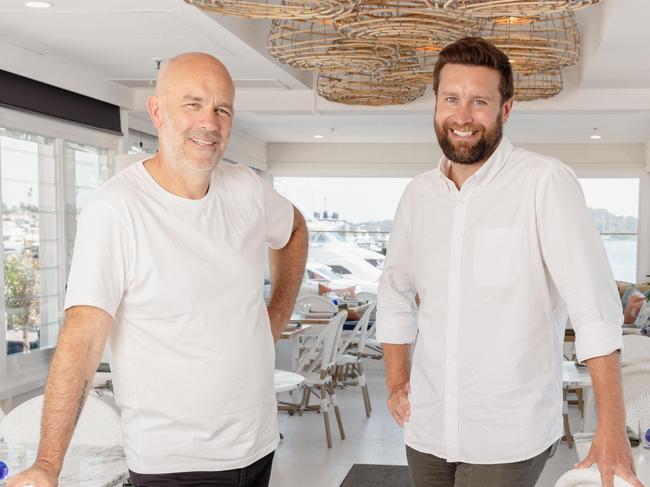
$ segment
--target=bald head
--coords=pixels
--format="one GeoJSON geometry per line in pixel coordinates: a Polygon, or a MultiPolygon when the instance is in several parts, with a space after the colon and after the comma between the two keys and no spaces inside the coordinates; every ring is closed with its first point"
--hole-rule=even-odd
{"type": "Polygon", "coordinates": [[[164,62],[158,76],[155,92],[156,96],[163,96],[180,83],[184,82],[189,77],[197,77],[212,76],[217,82],[222,83],[234,93],[234,84],[230,75],[226,67],[215,57],[205,53],[197,52],[191,52],[178,55],[164,62]]]}

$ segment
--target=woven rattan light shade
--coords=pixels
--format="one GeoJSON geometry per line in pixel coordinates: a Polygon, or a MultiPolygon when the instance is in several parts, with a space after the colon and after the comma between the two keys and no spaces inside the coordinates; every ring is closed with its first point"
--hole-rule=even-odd
{"type": "Polygon", "coordinates": [[[482,31],[481,36],[490,41],[507,54],[512,64],[513,71],[518,74],[528,74],[551,71],[577,63],[580,57],[579,42],[579,34],[573,12],[566,12],[536,18],[527,23],[507,24],[492,22],[490,26],[482,31]]]}
{"type": "Polygon", "coordinates": [[[352,38],[373,40],[414,47],[424,47],[440,44],[446,44],[460,37],[477,34],[481,27],[481,20],[457,12],[429,7],[424,0],[358,0],[356,7],[351,13],[340,16],[335,22],[342,33],[352,38]]]}
{"type": "Polygon", "coordinates": [[[291,20],[274,20],[268,39],[268,50],[270,54],[282,62],[298,69],[307,70],[370,73],[393,66],[397,59],[397,47],[389,44],[381,44],[366,40],[350,39],[344,36],[328,21],[320,21],[311,22],[291,20]]]}
{"type": "Polygon", "coordinates": [[[351,105],[380,106],[406,104],[423,95],[426,88],[424,84],[382,81],[371,75],[349,74],[330,74],[320,73],[317,84],[318,94],[329,101],[351,105]]]}
{"type": "Polygon", "coordinates": [[[185,0],[185,2],[196,6],[204,10],[222,14],[247,18],[278,19],[305,19],[332,18],[350,11],[354,4],[354,0],[185,0]]]}
{"type": "Polygon", "coordinates": [[[563,87],[562,73],[558,70],[550,72],[527,75],[515,75],[515,100],[520,101],[528,101],[553,97],[562,91],[563,87]]]}
{"type": "Polygon", "coordinates": [[[421,83],[430,86],[433,82],[433,73],[438,54],[440,49],[432,48],[402,48],[398,53],[397,61],[393,67],[377,70],[376,75],[379,79],[388,81],[421,83]]]}
{"type": "Polygon", "coordinates": [[[524,17],[570,10],[574,10],[598,3],[600,0],[426,0],[431,7],[443,7],[447,9],[463,11],[473,15],[492,18],[499,17],[524,17]]]}

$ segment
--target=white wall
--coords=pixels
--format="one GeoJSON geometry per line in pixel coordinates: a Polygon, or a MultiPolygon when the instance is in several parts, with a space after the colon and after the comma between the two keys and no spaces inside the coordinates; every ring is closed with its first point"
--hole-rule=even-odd
{"type": "Polygon", "coordinates": [[[84,67],[68,63],[53,57],[47,56],[0,41],[0,66],[3,70],[103,101],[126,108],[133,109],[133,97],[129,89],[116,83],[107,81],[105,75],[84,67]]]}
{"type": "MultiPolygon", "coordinates": [[[[269,143],[267,147],[268,169],[276,176],[353,176],[382,177],[395,176],[410,177],[435,167],[442,154],[437,144],[352,144],[318,143],[293,144],[269,143]]],[[[644,144],[595,144],[519,144],[524,148],[559,158],[578,171],[582,168],[609,168],[619,171],[642,171],[645,165],[646,149],[644,144]]]]}

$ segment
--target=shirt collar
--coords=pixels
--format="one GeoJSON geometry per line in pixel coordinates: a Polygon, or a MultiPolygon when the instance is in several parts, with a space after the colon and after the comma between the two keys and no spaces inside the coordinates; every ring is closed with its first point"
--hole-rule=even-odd
{"type": "MultiPolygon", "coordinates": [[[[503,167],[509,158],[515,147],[511,143],[504,135],[496,149],[488,159],[475,174],[468,179],[463,186],[464,188],[468,181],[472,186],[476,186],[478,190],[482,190],[496,175],[503,167]]],[[[439,162],[438,169],[443,191],[447,195],[450,191],[450,185],[453,188],[454,184],[448,177],[451,162],[443,155],[439,162]]]]}

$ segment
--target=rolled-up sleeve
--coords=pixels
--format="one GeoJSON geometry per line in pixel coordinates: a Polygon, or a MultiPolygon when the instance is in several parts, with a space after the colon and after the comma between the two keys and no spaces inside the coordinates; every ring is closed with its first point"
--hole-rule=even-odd
{"type": "Polygon", "coordinates": [[[576,357],[581,362],[595,357],[607,355],[622,348],[622,336],[621,327],[623,318],[620,299],[604,247],[586,207],[583,194],[576,176],[568,166],[558,164],[551,167],[546,176],[540,181],[537,194],[538,223],[539,238],[545,264],[554,283],[567,306],[570,319],[576,335],[576,357]]]}
{"type": "Polygon", "coordinates": [[[393,224],[388,250],[379,284],[377,315],[377,339],[383,343],[402,344],[413,343],[417,336],[417,309],[415,305],[416,290],[414,284],[412,272],[409,224],[410,220],[408,200],[406,193],[400,202],[393,224]]]}

